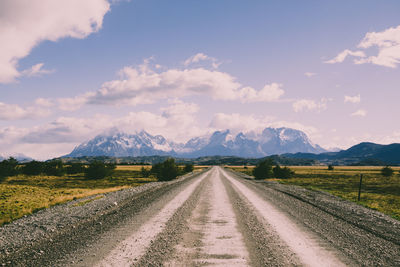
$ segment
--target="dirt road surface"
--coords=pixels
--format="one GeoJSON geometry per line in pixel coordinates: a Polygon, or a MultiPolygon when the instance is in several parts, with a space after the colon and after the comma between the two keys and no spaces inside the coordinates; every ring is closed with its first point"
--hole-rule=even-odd
{"type": "Polygon", "coordinates": [[[190,175],[176,182],[158,186],[136,194],[122,205],[107,211],[99,211],[100,215],[68,229],[58,230],[39,241],[33,240],[29,245],[15,248],[0,256],[0,264],[7,266],[379,266],[400,266],[400,223],[388,217],[322,193],[306,192],[299,188],[255,181],[244,176],[219,167],[213,167],[201,173],[190,175]]]}

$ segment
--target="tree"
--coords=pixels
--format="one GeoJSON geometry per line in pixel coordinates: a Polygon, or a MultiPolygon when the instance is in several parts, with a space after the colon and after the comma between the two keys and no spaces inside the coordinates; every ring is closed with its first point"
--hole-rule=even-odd
{"type": "Polygon", "coordinates": [[[328,165],[328,170],[333,171],[334,170],[334,166],[332,165],[328,165]]]}
{"type": "Polygon", "coordinates": [[[192,172],[194,169],[194,165],[189,163],[187,164],[185,164],[184,168],[184,172],[187,173],[192,172]]]}
{"type": "Polygon", "coordinates": [[[7,160],[4,160],[0,162],[0,178],[3,178],[16,175],[18,174],[18,168],[17,170],[18,162],[15,158],[11,157],[7,160]]]}
{"type": "Polygon", "coordinates": [[[63,164],[61,160],[54,160],[52,161],[51,161],[44,163],[43,171],[46,175],[53,176],[63,176],[65,173],[65,169],[63,164]]]}
{"type": "Polygon", "coordinates": [[[385,177],[391,177],[394,173],[393,169],[391,167],[387,166],[381,169],[381,174],[385,177]]]}
{"type": "Polygon", "coordinates": [[[273,171],[272,173],[273,161],[272,159],[265,159],[257,164],[255,168],[253,170],[253,174],[256,180],[257,179],[264,179],[272,177],[273,171]]]}
{"type": "Polygon", "coordinates": [[[116,164],[105,164],[104,162],[98,161],[93,161],[93,162],[89,164],[88,168],[85,169],[84,174],[85,172],[85,177],[89,179],[102,179],[111,175],[116,166],[114,165],[116,164]]]}
{"type": "Polygon", "coordinates": [[[83,173],[85,170],[85,165],[81,163],[72,163],[68,166],[66,166],[66,173],[69,174],[74,174],[83,173]]]}
{"type": "Polygon", "coordinates": [[[175,160],[172,158],[168,159],[162,163],[158,163],[152,166],[151,172],[155,174],[159,181],[169,181],[176,178],[177,177],[179,173],[179,169],[177,165],[175,164],[175,160]]]}
{"type": "Polygon", "coordinates": [[[294,173],[291,169],[287,167],[281,168],[280,165],[276,165],[273,169],[273,171],[274,177],[279,178],[288,178],[292,177],[294,173]]]}
{"type": "Polygon", "coordinates": [[[44,163],[42,162],[33,160],[25,164],[22,168],[22,173],[26,175],[38,175],[42,173],[43,173],[44,167],[44,163]]]}

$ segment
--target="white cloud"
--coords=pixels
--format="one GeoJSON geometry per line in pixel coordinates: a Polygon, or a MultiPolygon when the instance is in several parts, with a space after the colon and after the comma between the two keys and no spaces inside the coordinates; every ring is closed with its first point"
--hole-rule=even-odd
{"type": "Polygon", "coordinates": [[[247,132],[254,131],[259,132],[266,128],[268,124],[270,124],[273,118],[271,117],[263,116],[258,117],[254,115],[243,115],[236,113],[229,114],[223,113],[216,113],[213,117],[209,125],[212,128],[216,130],[221,130],[230,129],[234,135],[240,132],[247,132]]]}
{"type": "Polygon", "coordinates": [[[354,96],[349,96],[345,95],[344,98],[344,102],[347,103],[347,102],[354,103],[359,103],[361,102],[361,98],[359,93],[358,95],[354,96]]]}
{"type": "Polygon", "coordinates": [[[22,71],[21,74],[23,76],[31,77],[34,76],[39,76],[52,73],[54,72],[54,70],[50,70],[44,69],[43,68],[44,63],[39,63],[34,65],[30,68],[22,71]]]}
{"type": "Polygon", "coordinates": [[[192,137],[206,134],[209,129],[206,127],[199,127],[197,118],[198,106],[192,103],[186,103],[179,100],[171,100],[168,106],[160,108],[160,112],[156,113],[143,111],[139,112],[131,112],[121,117],[113,117],[106,115],[99,114],[84,118],[68,117],[61,117],[47,124],[35,126],[31,128],[24,128],[10,127],[0,128],[0,151],[10,154],[20,152],[32,157],[40,159],[45,159],[58,156],[69,153],[75,146],[84,141],[92,138],[108,129],[115,128],[128,133],[133,133],[138,131],[145,130],[152,134],[160,134],[169,139],[180,142],[186,141],[192,137]]]}
{"type": "Polygon", "coordinates": [[[355,116],[364,117],[367,115],[367,111],[363,109],[360,109],[351,114],[351,116],[355,116]]]}
{"type": "Polygon", "coordinates": [[[88,93],[86,94],[85,94],[70,98],[61,98],[57,99],[58,104],[58,108],[65,111],[73,111],[78,109],[87,103],[89,97],[95,94],[93,93],[88,93]]]}
{"type": "Polygon", "coordinates": [[[45,40],[56,41],[62,38],[68,37],[77,38],[84,38],[90,34],[97,31],[102,27],[103,17],[110,9],[110,3],[106,0],[43,0],[39,1],[23,0],[4,0],[0,2],[0,38],[1,42],[0,57],[0,83],[7,83],[15,81],[16,78],[23,74],[27,75],[38,74],[42,71],[43,73],[42,65],[36,65],[22,73],[18,70],[18,61],[28,55],[34,47],[45,40]]]}
{"type": "Polygon", "coordinates": [[[232,134],[236,134],[240,132],[249,133],[260,134],[262,130],[268,127],[278,128],[285,127],[292,128],[300,130],[304,132],[312,138],[318,135],[318,131],[315,127],[303,125],[303,124],[296,122],[281,121],[271,116],[244,115],[236,113],[229,114],[223,113],[216,113],[213,117],[209,125],[212,130],[220,130],[231,129],[232,134]]]}
{"type": "Polygon", "coordinates": [[[22,128],[12,127],[0,128],[0,150],[9,154],[20,152],[35,158],[44,159],[63,155],[69,153],[78,144],[110,129],[116,128],[124,132],[130,133],[145,130],[154,135],[160,134],[168,139],[178,142],[185,142],[192,137],[205,135],[217,130],[231,129],[233,134],[242,132],[258,134],[267,127],[288,127],[302,130],[312,138],[318,135],[318,131],[313,127],[291,122],[279,121],[272,117],[266,116],[216,113],[209,124],[202,127],[197,117],[199,111],[197,104],[184,102],[175,99],[170,101],[168,106],[160,108],[159,112],[149,112],[145,111],[131,112],[121,117],[115,117],[99,114],[84,118],[70,117],[61,117],[49,123],[28,128],[22,128]]]}
{"type": "Polygon", "coordinates": [[[24,108],[18,105],[14,104],[7,104],[0,102],[0,120],[12,120],[29,119],[33,119],[48,116],[50,113],[50,111],[46,109],[40,107],[34,106],[30,106],[26,108],[24,108]]]}
{"type": "Polygon", "coordinates": [[[371,48],[376,46],[379,50],[377,56],[370,56],[367,58],[356,62],[357,64],[370,63],[383,66],[394,68],[400,63],[400,25],[395,28],[390,28],[385,30],[381,32],[370,32],[366,34],[364,38],[360,43],[358,47],[365,49],[371,48]]]}
{"type": "MultiPolygon", "coordinates": [[[[359,59],[355,59],[353,63],[358,64],[371,63],[373,64],[387,67],[396,68],[400,61],[400,24],[399,26],[390,28],[380,32],[368,32],[363,39],[358,45],[358,48],[363,49],[368,49],[374,47],[378,49],[377,55],[370,55],[366,56],[364,52],[360,51],[356,51],[360,53],[354,56],[360,57],[359,59]]],[[[343,55],[344,51],[331,61],[326,63],[335,63],[342,62],[346,56],[352,54],[344,54],[343,55]],[[341,54],[343,56],[338,58],[341,54]]],[[[344,50],[347,51],[352,51],[348,50],[344,50]]]]}
{"type": "Polygon", "coordinates": [[[267,84],[260,90],[256,90],[250,87],[243,87],[234,77],[227,73],[215,70],[210,70],[203,68],[169,69],[156,71],[151,68],[149,60],[145,60],[144,64],[134,67],[126,67],[119,71],[119,79],[114,80],[103,83],[100,89],[94,92],[90,92],[71,98],[63,98],[58,100],[61,109],[68,110],[74,110],[85,104],[116,105],[127,105],[148,104],[153,103],[161,99],[178,98],[195,95],[205,95],[210,97],[215,100],[225,100],[247,102],[268,102],[278,100],[284,93],[282,85],[275,83],[267,84]]]}
{"type": "Polygon", "coordinates": [[[304,75],[308,77],[311,77],[316,75],[316,73],[310,72],[305,72],[304,75]]]}
{"type": "Polygon", "coordinates": [[[396,143],[400,143],[400,130],[397,130],[388,135],[383,136],[378,139],[378,143],[383,144],[389,144],[396,143]]]}
{"type": "Polygon", "coordinates": [[[186,66],[186,67],[194,63],[198,63],[202,61],[209,61],[211,64],[213,68],[217,68],[222,64],[215,59],[217,58],[211,57],[203,53],[198,53],[190,57],[182,63],[186,66]]]}
{"type": "Polygon", "coordinates": [[[273,83],[272,84],[266,85],[262,89],[258,91],[250,87],[245,87],[239,90],[238,94],[242,102],[269,102],[278,100],[284,93],[284,91],[281,84],[273,83]]]}
{"type": "Polygon", "coordinates": [[[38,98],[35,100],[35,104],[38,106],[43,107],[50,107],[54,106],[54,102],[53,104],[52,100],[43,98],[38,98]]]}
{"type": "Polygon", "coordinates": [[[326,61],[325,62],[325,63],[332,64],[339,63],[343,62],[346,58],[346,57],[350,56],[357,57],[362,57],[360,58],[366,57],[365,53],[362,51],[353,51],[346,49],[340,53],[334,58],[330,60],[326,61]]]}
{"type": "Polygon", "coordinates": [[[318,101],[307,99],[303,99],[295,101],[292,105],[294,111],[296,112],[300,112],[304,110],[314,111],[314,110],[319,112],[323,110],[327,109],[327,105],[328,99],[323,98],[319,101],[318,101]]]}

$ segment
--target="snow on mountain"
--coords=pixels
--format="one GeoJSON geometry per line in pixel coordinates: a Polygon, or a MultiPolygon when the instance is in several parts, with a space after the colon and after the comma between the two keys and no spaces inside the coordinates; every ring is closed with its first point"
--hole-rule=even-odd
{"type": "Polygon", "coordinates": [[[173,143],[168,141],[163,137],[161,135],[153,136],[144,131],[131,135],[118,132],[111,135],[99,135],[92,139],[78,146],[67,156],[71,157],[90,156],[101,156],[99,155],[120,157],[131,156],[140,156],[163,155],[174,154],[173,149],[173,143]]]}
{"type": "Polygon", "coordinates": [[[319,146],[312,143],[304,132],[289,128],[265,128],[263,132],[256,137],[240,133],[235,136],[228,130],[215,132],[209,136],[197,137],[191,139],[184,144],[166,140],[163,136],[159,135],[154,136],[144,131],[134,134],[129,135],[121,132],[116,132],[109,134],[98,135],[93,139],[79,145],[67,157],[92,156],[114,156],[118,157],[131,156],[167,155],[185,157],[194,157],[220,155],[225,156],[258,157],[277,154],[303,152],[310,153],[320,153],[326,151],[319,146]]]}

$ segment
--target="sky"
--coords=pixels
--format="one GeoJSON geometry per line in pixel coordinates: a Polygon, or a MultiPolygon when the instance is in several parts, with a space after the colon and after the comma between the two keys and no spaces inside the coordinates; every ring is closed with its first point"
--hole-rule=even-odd
{"type": "Polygon", "coordinates": [[[233,134],[241,132],[260,132],[267,127],[290,127],[304,131],[313,142],[327,149],[348,147],[366,141],[384,144],[400,142],[400,126],[397,122],[400,112],[400,1],[344,0],[331,1],[309,0],[258,1],[216,0],[124,0],[0,0],[0,155],[12,155],[18,153],[42,160],[67,154],[77,145],[111,129],[132,133],[142,130],[161,135],[177,142],[184,142],[195,136],[207,135],[216,130],[230,129],[233,134]]]}

